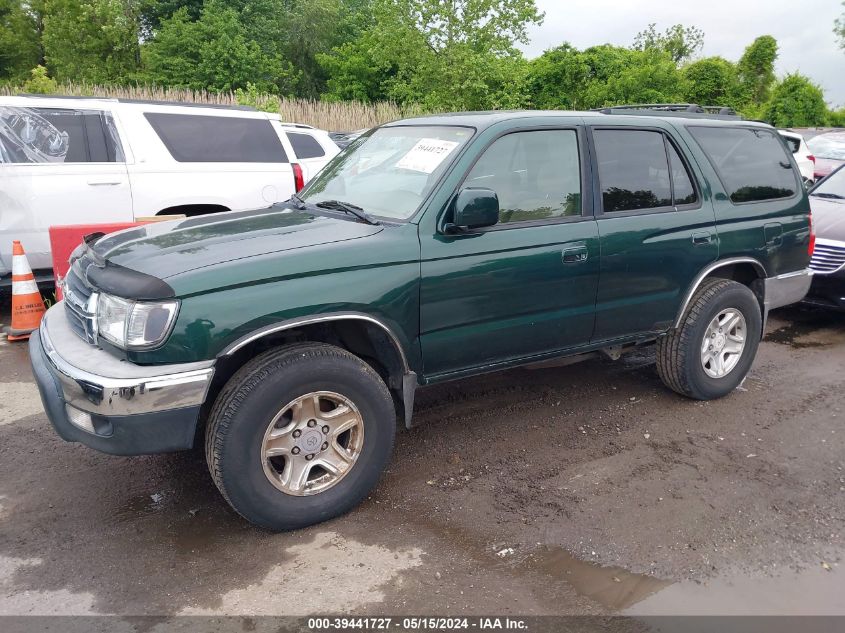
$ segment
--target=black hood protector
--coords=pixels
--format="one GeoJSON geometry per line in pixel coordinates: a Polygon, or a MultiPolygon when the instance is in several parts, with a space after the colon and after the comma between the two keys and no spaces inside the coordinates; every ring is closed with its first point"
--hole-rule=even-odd
{"type": "MultiPolygon", "coordinates": [[[[171,299],[175,297],[175,292],[169,284],[158,278],[148,274],[122,266],[96,256],[87,242],[78,259],[78,266],[84,277],[84,282],[100,291],[119,297],[137,300],[160,300],[171,299]]],[[[72,267],[75,260],[71,260],[72,267]]]]}

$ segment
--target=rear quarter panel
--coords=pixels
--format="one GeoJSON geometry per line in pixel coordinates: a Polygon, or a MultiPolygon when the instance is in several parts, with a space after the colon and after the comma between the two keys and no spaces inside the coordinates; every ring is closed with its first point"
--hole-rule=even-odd
{"type": "Polygon", "coordinates": [[[676,128],[683,137],[706,182],[706,186],[711,190],[719,239],[719,260],[734,257],[752,257],[761,263],[770,277],[807,268],[809,261],[808,247],[810,231],[809,222],[809,202],[807,194],[798,177],[798,169],[790,153],[786,152],[796,173],[797,194],[791,198],[742,203],[732,203],[710,160],[684,125],[677,124],[676,128]]]}

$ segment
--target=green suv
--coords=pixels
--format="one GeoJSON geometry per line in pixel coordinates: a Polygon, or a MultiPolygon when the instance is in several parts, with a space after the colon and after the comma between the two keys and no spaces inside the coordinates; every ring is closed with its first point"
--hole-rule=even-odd
{"type": "Polygon", "coordinates": [[[604,112],[502,112],[441,115],[390,123],[357,139],[292,200],[264,210],[225,213],[139,227],[106,236],[93,234],[73,253],[63,301],[49,310],[29,347],[45,409],[60,437],[106,452],[127,455],[190,449],[203,440],[209,469],[223,497],[245,518],[269,529],[293,529],[343,514],[362,500],[374,486],[390,457],[398,420],[410,427],[416,388],[552,358],[603,352],[614,358],[637,346],[656,341],[658,374],[672,390],[702,401],[727,395],[741,383],[753,362],[769,309],[801,300],[809,287],[812,234],[808,200],[792,157],[772,127],[732,117],[617,109],[604,112]]]}

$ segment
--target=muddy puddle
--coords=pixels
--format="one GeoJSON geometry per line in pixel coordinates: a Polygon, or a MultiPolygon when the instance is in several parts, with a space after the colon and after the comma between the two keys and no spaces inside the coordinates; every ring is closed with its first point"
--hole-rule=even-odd
{"type": "MultiPolygon", "coordinates": [[[[790,319],[786,324],[771,330],[765,335],[764,340],[792,347],[798,349],[822,347],[830,344],[832,339],[840,338],[845,330],[845,315],[834,311],[818,309],[790,308],[788,312],[790,319]]],[[[773,320],[780,322],[776,315],[773,320]]]]}
{"type": "Polygon", "coordinates": [[[620,611],[638,603],[669,586],[672,582],[645,575],[634,574],[621,568],[613,567],[604,567],[577,559],[563,549],[556,547],[545,547],[531,554],[524,563],[533,570],[543,572],[557,580],[563,581],[570,585],[576,592],[597,602],[609,610],[620,611]]]}
{"type": "Polygon", "coordinates": [[[813,332],[805,324],[795,323],[777,329],[767,334],[764,340],[800,349],[807,348],[822,347],[827,343],[820,341],[808,340],[801,338],[813,332]]]}
{"type": "Polygon", "coordinates": [[[611,611],[640,616],[687,615],[845,615],[845,567],[837,563],[820,562],[799,571],[784,569],[770,575],[729,575],[701,582],[685,581],[677,583],[647,575],[635,574],[619,567],[605,567],[580,560],[559,547],[546,547],[533,552],[523,563],[533,571],[541,572],[566,583],[581,595],[597,602],[611,611]]]}
{"type": "Polygon", "coordinates": [[[735,575],[720,577],[703,582],[682,582],[671,585],[647,597],[626,609],[624,613],[628,615],[821,615],[829,616],[845,615],[845,570],[842,565],[819,563],[797,571],[785,569],[768,576],[757,576],[735,575]]]}

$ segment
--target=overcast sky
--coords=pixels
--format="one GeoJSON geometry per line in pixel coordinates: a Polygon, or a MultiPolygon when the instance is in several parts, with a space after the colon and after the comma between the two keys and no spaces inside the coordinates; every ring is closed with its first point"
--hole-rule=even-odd
{"type": "Polygon", "coordinates": [[[832,30],[834,21],[845,9],[839,0],[697,0],[535,0],[536,4],[546,15],[542,26],[533,28],[530,33],[531,43],[522,48],[528,57],[538,56],[545,50],[566,41],[579,48],[605,43],[626,46],[631,44],[637,32],[646,28],[649,23],[655,22],[659,32],[677,23],[696,26],[705,32],[704,47],[700,56],[718,55],[737,62],[748,44],[758,36],[768,34],[776,38],[780,49],[775,68],[778,76],[797,71],[808,76],[824,90],[826,99],[832,105],[845,106],[845,53],[838,47],[832,30]]]}

